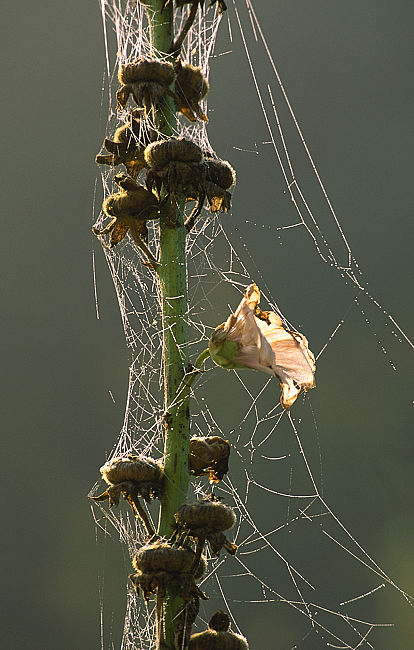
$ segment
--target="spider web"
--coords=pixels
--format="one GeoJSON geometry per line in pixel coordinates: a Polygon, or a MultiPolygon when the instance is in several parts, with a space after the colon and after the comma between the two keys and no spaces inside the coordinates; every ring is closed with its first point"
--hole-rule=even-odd
{"type": "MultiPolygon", "coordinates": [[[[192,391],[191,430],[193,435],[222,435],[232,446],[230,472],[214,491],[236,510],[239,519],[232,536],[239,549],[235,557],[208,558],[208,571],[201,583],[210,600],[202,604],[195,628],[201,630],[215,609],[227,609],[236,632],[247,633],[240,621],[257,616],[285,627],[285,648],[390,648],[387,630],[393,621],[371,618],[370,601],[391,590],[412,606],[413,600],[375,561],[336,514],[325,497],[317,413],[311,393],[287,412],[278,404],[278,382],[248,371],[227,373],[209,364],[192,391]]],[[[257,257],[249,252],[250,233],[261,226],[267,239],[277,242],[300,235],[308,254],[337,276],[344,312],[336,321],[327,314],[317,358],[324,354],[355,308],[363,317],[393,370],[397,370],[392,352],[397,344],[412,344],[392,315],[372,296],[317,170],[285,90],[252,3],[246,0],[245,5],[233,3],[221,18],[213,7],[198,15],[181,52],[183,61],[201,66],[207,76],[210,62],[231,50],[244,53],[264,122],[252,152],[266,161],[273,174],[272,180],[289,199],[289,208],[283,207],[284,223],[264,223],[243,215],[263,213],[264,209],[256,203],[250,206],[240,178],[233,195],[233,217],[211,215],[205,210],[187,240],[189,288],[189,355],[192,360],[203,350],[212,330],[236,308],[243,289],[254,280],[262,290],[262,305],[280,313],[288,327],[305,332],[314,351],[309,321],[299,327],[289,322],[274,299],[272,283],[264,279],[257,257]],[[375,324],[379,319],[391,326],[380,338],[375,324]],[[260,49],[267,55],[267,66],[255,65],[260,49]],[[215,44],[220,23],[222,32],[219,50],[215,44]]],[[[162,334],[159,287],[153,273],[142,264],[134,244],[126,238],[113,249],[102,247],[114,282],[127,343],[132,353],[124,423],[109,458],[132,451],[161,458],[164,436],[161,362],[162,334]]],[[[106,69],[109,113],[106,134],[109,138],[128,114],[114,111],[115,80],[119,64],[152,54],[143,5],[125,0],[102,0],[106,56],[106,69]]],[[[122,650],[154,649],[155,631],[153,611],[128,585],[126,614],[121,645],[122,650]]],[[[107,535],[115,531],[130,557],[144,541],[146,532],[123,504],[113,511],[94,503],[93,511],[97,528],[107,535]]],[[[214,155],[204,123],[189,125],[180,117],[176,135],[185,135],[214,155]]],[[[114,191],[113,170],[101,168],[103,197],[114,191]]],[[[210,493],[212,488],[203,480],[192,481],[195,496],[210,493]]],[[[150,247],[157,252],[158,236],[156,224],[150,227],[150,247]]],[[[187,14],[175,11],[177,34],[187,14]]],[[[260,649],[261,629],[256,639],[249,635],[250,647],[260,649]]],[[[96,200],[98,226],[106,219],[96,200]]],[[[149,514],[156,520],[156,504],[149,507],[149,514]]]]}

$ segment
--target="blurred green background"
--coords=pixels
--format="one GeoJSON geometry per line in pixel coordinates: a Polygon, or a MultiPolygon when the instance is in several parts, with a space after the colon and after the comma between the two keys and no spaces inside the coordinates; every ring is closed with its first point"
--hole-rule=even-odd
{"type": "MultiPolygon", "coordinates": [[[[3,159],[2,232],[4,409],[3,432],[3,567],[2,645],[11,650],[63,650],[100,648],[100,609],[103,602],[104,648],[119,647],[125,603],[125,584],[130,565],[115,537],[96,540],[96,531],[86,496],[122,425],[130,362],[113,287],[99,246],[90,231],[95,183],[101,183],[93,159],[101,144],[107,122],[101,88],[105,64],[101,18],[98,2],[30,3],[23,0],[3,9],[3,136],[7,153],[3,159]],[[96,257],[100,320],[96,321],[92,275],[92,250],[96,257]]],[[[212,60],[209,137],[218,154],[232,162],[239,174],[232,215],[223,219],[241,253],[245,243],[283,312],[308,338],[317,353],[346,312],[345,323],[322,356],[318,368],[318,388],[309,396],[317,425],[305,433],[316,476],[321,448],[324,495],[330,506],[373,558],[403,588],[414,593],[411,350],[392,335],[392,323],[366,300],[353,307],[354,289],[321,261],[304,229],[276,231],[276,227],[295,222],[276,162],[262,142],[268,138],[239,38],[229,47],[224,23],[216,52],[233,49],[233,53],[212,60]]],[[[408,1],[256,0],[255,6],[307,141],[370,290],[408,333],[412,322],[413,102],[413,3],[408,1]]],[[[253,605],[242,610],[243,629],[253,650],[319,650],[327,641],[305,638],[310,624],[287,608],[253,605]]],[[[409,650],[414,647],[413,609],[389,586],[370,600],[369,617],[397,624],[371,638],[376,650],[409,650]]],[[[341,593],[357,594],[361,565],[339,578],[340,561],[333,545],[312,560],[311,573],[337,572],[341,593]]],[[[310,563],[315,549],[301,548],[297,538],[296,557],[310,563]]],[[[209,324],[222,321],[227,314],[209,315],[209,324]]],[[[259,72],[265,62],[255,59],[259,72]]],[[[297,418],[306,406],[298,404],[297,418]]],[[[332,595],[332,609],[339,607],[332,595]]]]}

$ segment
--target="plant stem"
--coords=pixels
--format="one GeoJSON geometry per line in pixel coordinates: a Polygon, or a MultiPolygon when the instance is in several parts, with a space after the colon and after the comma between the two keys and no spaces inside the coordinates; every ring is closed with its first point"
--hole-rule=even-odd
{"type": "MultiPolygon", "coordinates": [[[[174,514],[186,500],[189,482],[189,468],[188,464],[190,435],[189,414],[189,390],[182,395],[176,408],[168,413],[168,405],[173,402],[183,380],[188,359],[187,345],[188,341],[187,310],[187,271],[185,255],[186,230],[183,221],[183,205],[179,205],[176,214],[175,225],[170,225],[168,218],[160,222],[160,265],[158,269],[162,298],[164,393],[165,415],[164,482],[159,521],[158,534],[167,537],[171,536],[175,525],[174,514]]],[[[174,634],[178,616],[186,603],[174,593],[174,589],[169,589],[164,600],[161,620],[159,626],[157,650],[175,650],[174,634]]]]}
{"type": "MultiPolygon", "coordinates": [[[[157,270],[160,286],[162,306],[163,341],[163,358],[165,425],[164,468],[165,479],[157,534],[168,538],[174,530],[174,513],[186,500],[189,481],[189,470],[188,463],[190,434],[189,417],[189,391],[180,401],[179,407],[169,414],[168,405],[173,401],[183,379],[188,360],[187,289],[187,270],[185,248],[187,231],[184,225],[184,197],[176,196],[169,199],[160,217],[160,256],[157,270]]],[[[150,38],[154,56],[162,56],[169,52],[174,39],[173,26],[173,1],[162,10],[163,0],[146,0],[145,4],[150,28],[150,38]]],[[[168,589],[162,606],[157,635],[157,650],[175,650],[174,640],[177,618],[185,603],[172,589],[168,589]]],[[[153,113],[159,132],[170,136],[177,122],[174,102],[171,97],[166,97],[160,108],[153,113]]]]}
{"type": "Polygon", "coordinates": [[[174,38],[173,15],[173,1],[169,2],[163,9],[164,0],[145,0],[144,4],[147,14],[150,32],[150,40],[154,57],[157,57],[158,54],[165,55],[170,48],[174,38]]]}
{"type": "Polygon", "coordinates": [[[169,403],[165,413],[169,414],[174,413],[176,409],[180,407],[181,400],[189,396],[190,389],[195,380],[200,374],[200,369],[205,360],[210,357],[210,351],[208,347],[199,355],[193,366],[187,367],[186,372],[175,394],[173,401],[169,403]]]}
{"type": "Polygon", "coordinates": [[[189,481],[188,461],[190,432],[189,421],[189,391],[180,396],[175,408],[169,411],[168,407],[175,399],[183,381],[188,360],[187,346],[188,342],[187,309],[187,270],[185,254],[186,230],[183,223],[183,205],[179,204],[173,224],[166,218],[161,218],[160,229],[160,266],[158,270],[162,299],[163,333],[164,402],[165,408],[164,485],[159,524],[158,534],[169,537],[174,529],[174,513],[186,500],[189,481]]]}

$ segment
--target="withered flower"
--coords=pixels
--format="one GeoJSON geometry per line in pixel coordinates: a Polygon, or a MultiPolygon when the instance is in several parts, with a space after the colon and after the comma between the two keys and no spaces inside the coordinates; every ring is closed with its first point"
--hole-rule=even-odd
{"type": "Polygon", "coordinates": [[[201,69],[190,64],[182,64],[178,61],[175,67],[177,76],[175,84],[175,102],[177,111],[180,112],[192,122],[196,122],[197,118],[207,122],[208,118],[203,112],[200,103],[205,97],[209,90],[209,84],[201,69]]]}
{"type": "Polygon", "coordinates": [[[223,503],[213,494],[195,503],[183,504],[174,515],[176,523],[176,528],[171,539],[179,538],[184,540],[188,537],[193,537],[196,544],[196,554],[192,568],[196,568],[201,557],[205,542],[207,541],[212,554],[218,556],[222,548],[232,555],[236,553],[237,549],[236,545],[228,541],[223,532],[233,528],[236,522],[236,515],[232,508],[223,503]]]}
{"type": "MultiPolygon", "coordinates": [[[[157,647],[164,647],[163,639],[164,631],[161,622],[162,608],[167,589],[172,588],[176,594],[190,605],[189,616],[197,616],[199,599],[208,599],[195,583],[200,579],[206,568],[207,564],[204,557],[198,557],[194,571],[193,566],[197,555],[190,548],[173,546],[165,541],[159,540],[141,547],[131,560],[136,572],[129,577],[137,593],[142,592],[144,597],[147,602],[152,594],[156,594],[157,647]]],[[[177,621],[175,633],[179,636],[184,634],[184,638],[188,636],[188,631],[183,629],[182,621],[177,621]]]]}
{"type": "Polygon", "coordinates": [[[118,74],[118,80],[122,85],[116,94],[117,102],[119,108],[125,108],[129,97],[132,94],[136,104],[143,107],[148,114],[152,107],[158,105],[161,100],[166,94],[170,94],[169,87],[175,79],[175,74],[174,69],[171,63],[142,57],[130,63],[121,64],[118,74]]]}
{"type": "Polygon", "coordinates": [[[142,240],[147,241],[147,230],[146,221],[159,217],[159,207],[157,198],[153,193],[137,183],[123,172],[114,177],[115,181],[122,190],[107,197],[102,206],[104,213],[113,219],[103,230],[96,226],[91,229],[99,237],[110,233],[110,247],[115,246],[124,238],[129,231],[135,242],[141,247],[142,240]]]}
{"type": "Polygon", "coordinates": [[[262,312],[258,306],[260,299],[260,292],[256,284],[251,284],[245,291],[244,296],[235,313],[230,315],[226,322],[216,328],[210,338],[209,347],[211,357],[216,364],[228,369],[249,368],[261,371],[278,377],[282,391],[280,400],[283,408],[288,409],[292,406],[301,390],[307,391],[315,386],[314,372],[316,368],[314,356],[308,348],[308,341],[302,334],[285,328],[280,317],[275,312],[262,312]]]}
{"type": "Polygon", "coordinates": [[[128,174],[131,178],[136,179],[141,170],[146,166],[144,155],[144,151],[146,147],[156,136],[154,130],[147,126],[140,120],[142,112],[141,109],[135,109],[128,117],[126,123],[119,127],[114,134],[113,139],[105,138],[103,147],[110,153],[98,154],[94,160],[99,164],[109,165],[114,167],[121,164],[124,165],[128,174]]]}
{"type": "Polygon", "coordinates": [[[198,476],[209,475],[210,482],[218,483],[228,471],[228,463],[230,452],[230,446],[228,441],[218,436],[213,436],[209,437],[195,437],[190,440],[189,467],[192,474],[198,476]]]}

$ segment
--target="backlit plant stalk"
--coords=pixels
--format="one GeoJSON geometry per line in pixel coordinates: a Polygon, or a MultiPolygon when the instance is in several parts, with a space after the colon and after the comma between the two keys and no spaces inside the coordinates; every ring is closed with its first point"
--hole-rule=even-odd
{"type": "MultiPolygon", "coordinates": [[[[160,219],[160,256],[157,271],[159,279],[162,305],[163,347],[163,368],[165,420],[164,471],[165,478],[158,527],[158,534],[167,538],[172,534],[174,525],[174,513],[186,500],[190,476],[188,464],[190,434],[189,411],[189,390],[183,391],[176,408],[169,412],[168,407],[173,402],[184,376],[188,360],[187,287],[187,268],[185,250],[187,230],[184,225],[184,209],[185,199],[178,197],[177,204],[171,198],[171,204],[162,213],[160,219]]],[[[173,1],[162,10],[163,0],[148,0],[145,5],[150,28],[150,37],[155,56],[164,56],[170,49],[174,40],[173,19],[173,1]]],[[[163,633],[157,635],[158,650],[174,650],[174,632],[176,619],[183,607],[184,601],[169,590],[164,601],[160,628],[163,633]]],[[[171,97],[166,97],[162,104],[162,110],[155,111],[155,120],[160,131],[165,135],[170,136],[177,121],[174,102],[171,97]]]]}

